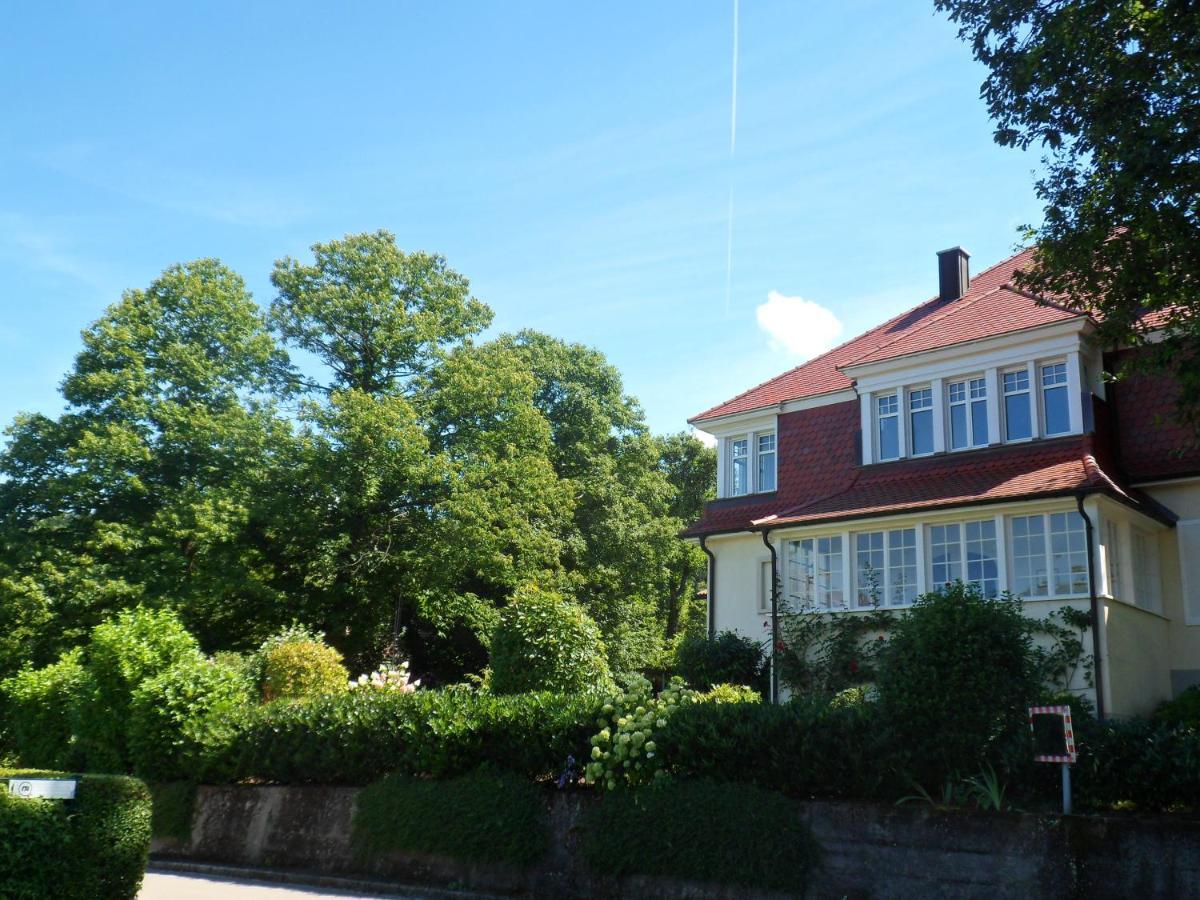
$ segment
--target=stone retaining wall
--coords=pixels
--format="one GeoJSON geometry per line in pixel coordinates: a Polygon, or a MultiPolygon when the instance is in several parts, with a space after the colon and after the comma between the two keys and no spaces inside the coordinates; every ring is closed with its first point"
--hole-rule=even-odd
{"type": "MultiPolygon", "coordinates": [[[[1168,817],[1068,817],[935,811],[923,806],[889,807],[873,803],[797,803],[824,849],[824,862],[810,893],[817,898],[1128,898],[1200,898],[1200,820],[1168,817]]],[[[404,882],[461,886],[489,892],[550,897],[683,897],[728,898],[751,896],[746,889],[651,879],[605,877],[588,871],[577,852],[581,814],[597,798],[583,791],[546,794],[554,837],[550,856],[536,868],[524,870],[414,854],[395,854],[363,859],[349,845],[357,788],[310,786],[201,786],[198,791],[189,841],[155,840],[154,853],[160,857],[388,878],[404,882]]]]}

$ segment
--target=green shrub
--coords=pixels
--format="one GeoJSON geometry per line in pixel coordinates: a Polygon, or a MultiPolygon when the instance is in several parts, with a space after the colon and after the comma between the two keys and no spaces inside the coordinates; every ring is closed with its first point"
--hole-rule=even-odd
{"type": "Polygon", "coordinates": [[[241,714],[236,740],[223,752],[224,758],[210,761],[210,768],[241,777],[285,783],[330,783],[367,784],[393,772],[445,777],[464,773],[486,764],[533,779],[555,775],[564,770],[568,756],[582,757],[599,708],[599,699],[589,695],[564,696],[545,693],[499,696],[460,687],[416,692],[357,690],[314,699],[305,704],[273,703],[241,714]]]}
{"type": "Polygon", "coordinates": [[[613,693],[602,706],[598,720],[601,730],[592,736],[590,756],[584,771],[588,784],[598,784],[611,790],[623,785],[639,785],[648,783],[663,774],[662,760],[656,742],[657,733],[680,708],[696,701],[696,693],[685,687],[677,676],[656,698],[649,681],[636,675],[631,678],[625,690],[613,693]]]}
{"type": "Polygon", "coordinates": [[[353,826],[353,840],[360,853],[367,856],[395,851],[434,854],[472,861],[529,865],[543,858],[550,846],[549,818],[538,787],[513,775],[489,771],[480,771],[441,781],[422,780],[394,774],[364,789],[359,796],[353,826]]]}
{"type": "Polygon", "coordinates": [[[706,691],[719,684],[744,685],[765,693],[767,686],[767,659],[760,643],[731,631],[723,631],[711,639],[697,635],[689,635],[681,640],[676,650],[676,672],[688,684],[700,691],[706,691]]]}
{"type": "Polygon", "coordinates": [[[744,785],[724,785],[710,782],[666,780],[636,791],[611,791],[585,818],[582,845],[583,856],[594,871],[620,876],[638,874],[791,892],[803,896],[819,857],[819,847],[796,805],[780,795],[744,785]]]}
{"type": "Polygon", "coordinates": [[[895,771],[894,751],[890,735],[876,705],[869,703],[836,707],[812,701],[794,701],[785,705],[692,703],[678,710],[656,736],[658,750],[667,773],[680,777],[755,784],[764,788],[806,798],[894,800],[905,784],[895,771]]]}
{"type": "Polygon", "coordinates": [[[93,771],[120,772],[128,769],[126,731],[133,692],[141,682],[185,659],[199,657],[198,645],[172,611],[139,608],[123,611],[114,618],[95,627],[84,653],[84,664],[91,682],[77,694],[71,712],[71,723],[85,767],[93,771]]]}
{"type": "Polygon", "coordinates": [[[710,690],[696,695],[696,701],[702,703],[762,703],[762,694],[748,686],[729,684],[716,684],[710,690]]]}
{"type": "Polygon", "coordinates": [[[1097,810],[1134,809],[1141,811],[1200,811],[1200,730],[1141,720],[1110,720],[1089,723],[1076,731],[1079,759],[1074,769],[1074,786],[1080,804],[1097,810]]]}
{"type": "Polygon", "coordinates": [[[1200,685],[1196,685],[1185,690],[1172,700],[1162,703],[1155,712],[1154,719],[1166,725],[1181,726],[1200,730],[1200,685]]]}
{"type": "Polygon", "coordinates": [[[1028,728],[1026,711],[1031,698],[1038,696],[1037,657],[1020,601],[1012,598],[985,599],[977,587],[958,582],[918,598],[911,611],[893,624],[889,641],[880,659],[877,681],[881,706],[901,748],[909,755],[905,765],[916,782],[939,784],[951,775],[978,772],[986,759],[1011,741],[1013,735],[1028,728]]]}
{"type": "Polygon", "coordinates": [[[295,700],[342,692],[347,690],[349,675],[342,663],[342,655],[335,649],[318,641],[289,641],[269,647],[263,654],[263,693],[266,700],[295,700]]]}
{"type": "MultiPolygon", "coordinates": [[[[53,897],[68,900],[131,900],[137,896],[147,862],[150,840],[151,800],[144,783],[124,776],[82,776],[74,801],[27,800],[8,796],[7,784],[0,785],[0,897],[25,898],[53,897]]],[[[56,774],[0,770],[0,782],[9,778],[56,774]]]]}
{"type": "Polygon", "coordinates": [[[197,785],[191,780],[150,784],[152,799],[152,821],[151,828],[153,837],[170,839],[185,843],[190,837],[195,808],[197,785]]]}
{"type": "Polygon", "coordinates": [[[563,599],[560,595],[529,587],[518,591],[501,615],[492,639],[490,651],[491,689],[500,695],[542,690],[571,693],[603,688],[610,680],[605,648],[598,627],[579,605],[563,599]]]}
{"type": "Polygon", "coordinates": [[[188,657],[141,683],[133,692],[128,725],[128,743],[131,763],[135,772],[145,778],[158,781],[203,777],[207,762],[235,737],[235,714],[251,700],[250,686],[242,673],[201,657],[188,657]]]}
{"type": "Polygon", "coordinates": [[[52,769],[73,766],[72,751],[71,708],[88,678],[81,662],[82,651],[78,648],[64,654],[57,662],[41,669],[25,669],[0,683],[0,725],[4,730],[4,741],[25,765],[52,769]]]}

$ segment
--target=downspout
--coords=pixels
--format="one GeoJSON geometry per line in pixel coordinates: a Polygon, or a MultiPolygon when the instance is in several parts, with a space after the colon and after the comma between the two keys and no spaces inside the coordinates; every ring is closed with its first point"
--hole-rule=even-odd
{"type": "Polygon", "coordinates": [[[771,615],[772,637],[771,668],[771,704],[779,704],[779,671],[777,663],[777,655],[780,642],[778,609],[779,593],[778,561],[777,552],[769,538],[770,529],[766,528],[761,532],[763,542],[769,550],[771,557],[771,615]]]}
{"type": "Polygon", "coordinates": [[[699,546],[708,558],[709,564],[706,582],[707,590],[708,618],[708,637],[711,641],[715,636],[715,597],[716,593],[715,586],[717,570],[717,563],[715,555],[706,545],[706,535],[699,535],[699,546]]]}
{"type": "Polygon", "coordinates": [[[1102,667],[1099,600],[1096,589],[1094,549],[1094,529],[1093,522],[1085,511],[1083,503],[1085,494],[1081,492],[1076,494],[1077,508],[1085,523],[1089,592],[1093,650],[1093,678],[1096,689],[1097,718],[1103,722],[1106,716],[1102,667]]]}

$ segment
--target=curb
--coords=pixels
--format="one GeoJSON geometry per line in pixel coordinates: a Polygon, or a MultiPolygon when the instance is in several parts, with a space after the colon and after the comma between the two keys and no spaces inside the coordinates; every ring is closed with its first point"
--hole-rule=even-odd
{"type": "Polygon", "coordinates": [[[327,888],[374,897],[389,898],[405,898],[425,900],[494,900],[498,895],[353,877],[328,875],[303,871],[260,868],[236,865],[204,863],[173,859],[163,859],[152,857],[146,870],[148,874],[180,874],[244,880],[267,885],[293,885],[303,887],[327,888]]]}

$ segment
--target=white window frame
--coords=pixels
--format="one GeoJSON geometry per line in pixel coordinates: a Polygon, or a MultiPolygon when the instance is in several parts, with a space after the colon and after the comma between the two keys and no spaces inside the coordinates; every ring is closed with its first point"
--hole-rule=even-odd
{"type": "Polygon", "coordinates": [[[1105,571],[1107,583],[1107,595],[1111,598],[1129,602],[1129,598],[1124,588],[1123,577],[1124,568],[1122,554],[1121,528],[1119,522],[1113,519],[1105,519],[1105,530],[1104,548],[1105,556],[1105,571]]]}
{"type": "Polygon", "coordinates": [[[935,437],[936,427],[936,418],[934,413],[935,403],[935,392],[932,384],[925,384],[907,388],[903,391],[905,411],[907,418],[905,431],[908,438],[908,457],[915,458],[933,455],[937,449],[937,442],[935,437]],[[929,421],[930,451],[918,453],[915,447],[915,416],[920,413],[928,413],[929,421]],[[914,395],[928,393],[927,403],[919,408],[913,408],[914,395]]]}
{"type": "Polygon", "coordinates": [[[990,439],[988,379],[984,373],[956,377],[946,380],[946,448],[953,453],[989,446],[990,439]],[[953,412],[956,405],[964,408],[967,436],[967,443],[961,447],[954,447],[953,442],[953,412]],[[976,443],[974,439],[976,423],[974,408],[977,403],[983,403],[982,415],[985,440],[981,443],[976,443]],[[963,400],[953,400],[953,388],[959,385],[963,387],[963,400]],[[975,395],[975,390],[982,390],[981,394],[975,395]]]}
{"type": "Polygon", "coordinates": [[[968,570],[969,560],[968,545],[976,542],[968,538],[968,525],[977,524],[991,526],[993,536],[982,540],[991,540],[994,545],[994,555],[990,558],[996,568],[996,592],[984,595],[990,597],[998,596],[1005,589],[1004,570],[1004,546],[1001,540],[1001,530],[994,517],[973,518],[926,524],[924,531],[924,539],[926,543],[926,578],[930,591],[955,580],[960,580],[967,584],[977,584],[983,591],[983,579],[970,579],[968,570]],[[948,528],[957,526],[958,536],[954,542],[940,542],[946,546],[957,547],[958,556],[957,561],[958,575],[948,581],[934,579],[934,562],[932,532],[934,528],[948,528]]]}
{"type": "Polygon", "coordinates": [[[903,411],[903,397],[904,391],[899,389],[878,394],[873,396],[874,408],[874,436],[877,460],[883,462],[893,461],[903,457],[905,446],[905,435],[903,411]],[[897,436],[895,456],[884,456],[882,433],[882,426],[883,420],[888,418],[895,419],[897,436]],[[885,400],[891,400],[893,404],[892,410],[886,413],[881,410],[881,403],[885,400]]]}
{"type": "Polygon", "coordinates": [[[1032,362],[1023,366],[1009,367],[999,371],[1000,397],[1000,430],[1004,444],[1026,443],[1038,437],[1039,412],[1034,386],[1036,382],[1036,365],[1032,362]],[[1026,396],[1029,412],[1030,436],[1021,438],[1010,438],[1008,428],[1007,397],[1026,396]],[[1005,384],[1005,376],[1024,374],[1026,382],[1024,389],[1008,391],[1005,384]]]}
{"type": "Polygon", "coordinates": [[[757,604],[757,614],[762,615],[771,615],[772,559],[768,557],[758,558],[758,570],[759,574],[757,604]]]}
{"type": "MultiPolygon", "coordinates": [[[[912,567],[914,599],[921,594],[921,580],[920,527],[914,524],[851,533],[851,542],[853,550],[852,568],[854,575],[853,597],[855,609],[870,609],[877,605],[881,608],[903,608],[911,605],[912,600],[896,603],[892,602],[893,591],[897,587],[896,580],[897,571],[912,567]],[[879,571],[878,587],[881,593],[880,597],[872,602],[863,603],[862,599],[871,586],[862,582],[863,571],[859,564],[860,554],[864,553],[858,546],[859,538],[880,535],[883,564],[879,571]],[[893,546],[893,536],[901,535],[912,533],[914,561],[910,566],[902,561],[899,565],[893,565],[892,552],[909,549],[902,539],[898,546],[893,546]]],[[[865,551],[871,553],[873,549],[865,551]]]]}
{"type": "Polygon", "coordinates": [[[847,576],[848,535],[841,533],[786,538],[784,542],[784,564],[787,568],[782,589],[793,612],[836,612],[851,609],[846,599],[850,589],[847,576]],[[799,565],[795,557],[806,543],[811,544],[814,572],[801,574],[797,577],[794,573],[799,565]],[[819,570],[822,555],[837,558],[837,564],[819,570]],[[831,549],[822,554],[820,548],[822,541],[837,542],[839,549],[835,551],[831,549]],[[793,590],[796,581],[803,582],[800,591],[793,590]],[[839,590],[842,597],[835,604],[833,596],[839,590]],[[822,585],[821,578],[826,579],[826,584],[822,585]],[[840,583],[835,588],[833,581],[840,583]]]}
{"type": "Polygon", "coordinates": [[[1038,361],[1035,366],[1037,377],[1037,408],[1040,418],[1039,434],[1044,437],[1060,437],[1073,433],[1072,397],[1069,359],[1063,358],[1052,358],[1038,361]],[[1048,420],[1046,414],[1046,391],[1062,388],[1066,401],[1067,427],[1065,431],[1061,431],[1050,434],[1048,430],[1048,420]],[[1063,381],[1049,385],[1044,383],[1044,369],[1061,365],[1063,381]]]}
{"type": "Polygon", "coordinates": [[[770,493],[778,489],[778,470],[779,448],[777,430],[773,428],[764,428],[731,435],[722,439],[724,464],[724,482],[720,494],[721,498],[743,497],[761,493],[770,493]],[[746,445],[746,491],[735,492],[735,460],[734,449],[736,444],[744,441],[746,445]],[[762,489],[759,469],[761,457],[771,456],[771,473],[774,486],[766,490],[762,489]],[[774,438],[773,449],[767,452],[760,452],[759,445],[760,439],[769,436],[774,438]]]}
{"type": "Polygon", "coordinates": [[[777,490],[778,470],[778,439],[776,433],[773,429],[772,431],[756,432],[754,436],[754,472],[756,493],[762,493],[771,492],[777,490]],[[764,475],[763,459],[770,456],[770,487],[763,487],[764,475]],[[764,451],[761,444],[768,437],[771,441],[770,450],[764,451]]]}
{"type": "Polygon", "coordinates": [[[1075,511],[1053,511],[1044,513],[1016,514],[1007,517],[1006,536],[1008,542],[1010,571],[1009,576],[1009,585],[1014,594],[1030,601],[1050,599],[1062,599],[1085,598],[1089,596],[1089,590],[1086,568],[1088,564],[1086,543],[1087,533],[1083,522],[1075,511]],[[1046,594],[1032,594],[1020,595],[1016,589],[1015,562],[1016,558],[1013,552],[1015,541],[1013,528],[1014,520],[1040,518],[1042,522],[1042,555],[1046,568],[1046,594]],[[1073,524],[1082,535],[1086,546],[1079,551],[1068,551],[1068,559],[1077,552],[1081,555],[1084,567],[1082,586],[1079,591],[1064,593],[1056,591],[1055,554],[1053,550],[1052,516],[1065,515],[1069,524],[1073,524]]]}
{"type": "Polygon", "coordinates": [[[1160,556],[1157,535],[1145,529],[1134,527],[1133,532],[1134,558],[1137,562],[1134,568],[1134,579],[1135,583],[1134,598],[1135,605],[1141,609],[1160,614],[1162,610],[1162,593],[1160,556]]]}

